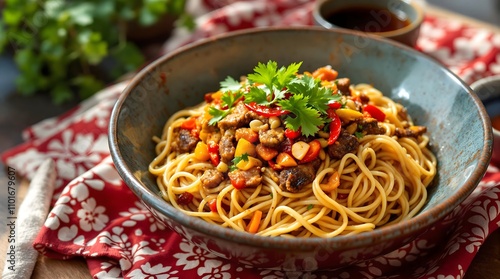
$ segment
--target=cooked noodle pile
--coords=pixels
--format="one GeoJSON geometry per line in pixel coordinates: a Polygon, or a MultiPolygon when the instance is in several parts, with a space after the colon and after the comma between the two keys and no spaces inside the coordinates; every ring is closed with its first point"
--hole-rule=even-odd
{"type": "Polygon", "coordinates": [[[400,222],[417,214],[428,198],[426,189],[436,174],[436,158],[428,148],[429,140],[424,126],[415,126],[403,106],[384,96],[379,90],[368,84],[351,85],[348,78],[338,78],[336,71],[327,66],[310,73],[299,74],[290,67],[278,69],[273,61],[256,67],[255,73],[236,82],[230,78],[221,83],[221,91],[205,95],[205,101],[198,106],[177,112],[167,120],[161,138],[155,137],[157,157],[149,165],[149,171],[157,177],[157,183],[164,199],[183,212],[221,226],[265,236],[302,237],[328,237],[370,231],[381,226],[400,222]],[[308,125],[308,113],[314,113],[323,122],[316,126],[308,125]],[[321,92],[327,106],[314,105],[314,100],[321,92]],[[266,74],[275,76],[274,85],[263,80],[266,74]],[[256,93],[260,89],[268,99],[259,102],[256,93]],[[296,111],[291,103],[295,100],[307,100],[299,106],[296,111]],[[307,93],[316,90],[320,93],[307,93]]]}

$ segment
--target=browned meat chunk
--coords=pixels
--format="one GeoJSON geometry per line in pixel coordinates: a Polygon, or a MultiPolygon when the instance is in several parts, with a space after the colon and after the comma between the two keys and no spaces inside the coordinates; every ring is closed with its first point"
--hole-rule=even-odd
{"type": "Polygon", "coordinates": [[[235,130],[231,129],[230,130],[226,130],[220,141],[219,146],[219,151],[222,161],[226,163],[230,162],[234,157],[235,151],[235,146],[234,142],[235,136],[235,130]]]}
{"type": "MultiPolygon", "coordinates": [[[[294,193],[298,192],[306,185],[310,184],[314,179],[316,175],[316,169],[318,164],[315,162],[304,164],[282,170],[279,174],[279,187],[284,190],[294,193]]],[[[320,160],[315,160],[318,162],[320,160]]]]}
{"type": "Polygon", "coordinates": [[[248,124],[249,123],[251,119],[246,115],[249,111],[246,107],[243,102],[239,102],[226,117],[221,120],[217,124],[219,128],[224,130],[231,129],[235,129],[243,126],[248,124]]]}
{"type": "Polygon", "coordinates": [[[198,138],[192,135],[190,130],[184,129],[175,129],[173,134],[172,149],[181,154],[182,153],[186,153],[190,152],[194,150],[198,141],[198,138]]]}
{"type": "Polygon", "coordinates": [[[201,182],[203,187],[206,188],[213,188],[219,186],[219,185],[223,180],[224,182],[224,177],[223,173],[220,172],[215,169],[209,169],[204,172],[204,173],[201,178],[201,182]]]}
{"type": "Polygon", "coordinates": [[[343,96],[351,96],[350,87],[350,79],[348,78],[340,78],[336,80],[337,87],[343,96]]]}
{"type": "Polygon", "coordinates": [[[270,129],[266,131],[260,131],[259,134],[259,140],[264,146],[272,148],[278,148],[280,145],[284,140],[285,139],[284,130],[280,129],[270,129]]]}
{"type": "Polygon", "coordinates": [[[232,181],[236,181],[236,183],[242,183],[245,185],[240,185],[240,187],[256,187],[261,184],[262,179],[260,167],[254,167],[250,169],[245,171],[244,170],[240,170],[238,169],[228,173],[228,175],[231,180],[232,181]]]}
{"type": "Polygon", "coordinates": [[[396,136],[399,137],[412,137],[417,138],[423,134],[427,131],[427,128],[424,126],[411,126],[411,127],[404,129],[396,128],[395,133],[396,136]]]}
{"type": "Polygon", "coordinates": [[[356,136],[349,134],[344,129],[334,144],[328,146],[328,148],[327,148],[329,156],[335,159],[341,159],[344,155],[348,153],[352,153],[356,151],[359,145],[359,143],[356,137],[356,136]]]}
{"type": "Polygon", "coordinates": [[[385,128],[383,127],[378,126],[378,122],[376,119],[372,118],[363,118],[357,122],[358,124],[358,129],[366,135],[377,135],[384,134],[385,132],[385,128]]]}

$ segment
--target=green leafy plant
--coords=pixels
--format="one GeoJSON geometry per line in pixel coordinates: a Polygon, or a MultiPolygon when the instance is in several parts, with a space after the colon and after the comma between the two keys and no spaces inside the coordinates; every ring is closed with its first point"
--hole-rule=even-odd
{"type": "Polygon", "coordinates": [[[175,16],[177,24],[192,28],[193,24],[192,18],[184,11],[185,0],[6,0],[2,12],[2,18],[0,22],[0,53],[12,49],[20,74],[16,82],[18,92],[29,95],[39,92],[49,92],[54,103],[62,103],[77,98],[84,99],[104,87],[106,82],[115,79],[128,72],[135,70],[144,63],[145,58],[137,45],[126,36],[130,25],[149,26],[159,22],[163,16],[175,16]]]}

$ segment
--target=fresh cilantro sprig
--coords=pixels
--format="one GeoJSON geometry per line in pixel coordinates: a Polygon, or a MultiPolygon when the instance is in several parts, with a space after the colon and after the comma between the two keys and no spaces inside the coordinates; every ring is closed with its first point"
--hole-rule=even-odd
{"type": "Polygon", "coordinates": [[[335,101],[340,101],[341,97],[339,93],[334,95],[331,89],[321,86],[320,81],[315,79],[311,76],[307,75],[304,75],[299,78],[294,79],[288,86],[288,90],[296,94],[301,94],[308,99],[307,105],[317,110],[321,113],[326,113],[328,107],[328,103],[335,101]]]}
{"type": "Polygon", "coordinates": [[[322,118],[320,111],[308,105],[309,98],[301,94],[294,94],[288,99],[284,99],[279,102],[279,104],[282,108],[282,109],[290,111],[293,115],[288,115],[285,119],[285,123],[286,127],[292,130],[296,131],[300,129],[305,136],[313,135],[319,130],[318,126],[325,124],[326,120],[322,118]]]}
{"type": "Polygon", "coordinates": [[[243,92],[239,91],[230,91],[228,90],[223,93],[221,97],[221,107],[225,109],[220,109],[215,106],[211,106],[208,111],[209,114],[213,116],[209,121],[209,125],[214,125],[228,115],[236,102],[238,100],[243,96],[243,92]]]}
{"type": "Polygon", "coordinates": [[[282,67],[278,69],[277,62],[273,61],[268,61],[267,64],[261,63],[259,62],[257,66],[254,69],[254,73],[248,75],[248,79],[250,82],[263,84],[270,89],[275,88],[281,89],[287,85],[292,79],[296,77],[296,74],[301,66],[302,62],[290,64],[288,67],[282,67]]]}
{"type": "Polygon", "coordinates": [[[279,69],[276,61],[268,61],[267,64],[259,63],[254,69],[254,73],[247,75],[248,81],[254,86],[251,86],[249,91],[245,96],[245,102],[249,103],[254,102],[260,105],[270,105],[279,100],[284,98],[287,91],[286,88],[291,81],[296,78],[296,74],[301,66],[302,62],[290,64],[287,68],[283,66],[279,69]],[[261,84],[264,86],[258,86],[253,84],[261,84]]]}
{"type": "Polygon", "coordinates": [[[241,90],[242,86],[242,85],[240,82],[229,76],[224,79],[226,80],[220,82],[220,89],[222,92],[233,91],[237,91],[241,90]]]}

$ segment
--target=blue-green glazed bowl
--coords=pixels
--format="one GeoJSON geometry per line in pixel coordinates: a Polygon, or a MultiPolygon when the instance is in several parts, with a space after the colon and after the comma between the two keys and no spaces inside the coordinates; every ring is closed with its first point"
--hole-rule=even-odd
{"type": "Polygon", "coordinates": [[[329,30],[318,27],[256,29],[236,32],[209,39],[184,47],[165,56],[152,63],[133,78],[114,107],[109,128],[109,143],[112,157],[119,174],[138,197],[153,213],[169,227],[193,243],[223,258],[258,267],[298,270],[336,268],[375,257],[399,248],[424,232],[458,206],[477,186],[488,166],[492,149],[491,125],[481,101],[459,78],[434,60],[401,44],[377,37],[371,37],[344,30],[329,30]],[[391,98],[403,104],[418,125],[427,126],[433,151],[438,158],[438,173],[429,192],[429,199],[420,213],[410,220],[356,235],[340,236],[328,239],[317,238],[295,239],[276,237],[262,237],[217,226],[179,212],[161,198],[153,176],[148,173],[148,164],[155,157],[153,135],[160,135],[167,118],[180,109],[200,103],[205,93],[218,90],[219,82],[229,76],[237,77],[251,72],[256,63],[274,60],[280,65],[287,65],[292,62],[303,61],[302,70],[314,69],[328,64],[339,71],[341,76],[350,77],[353,83],[371,83],[391,98]]]}

